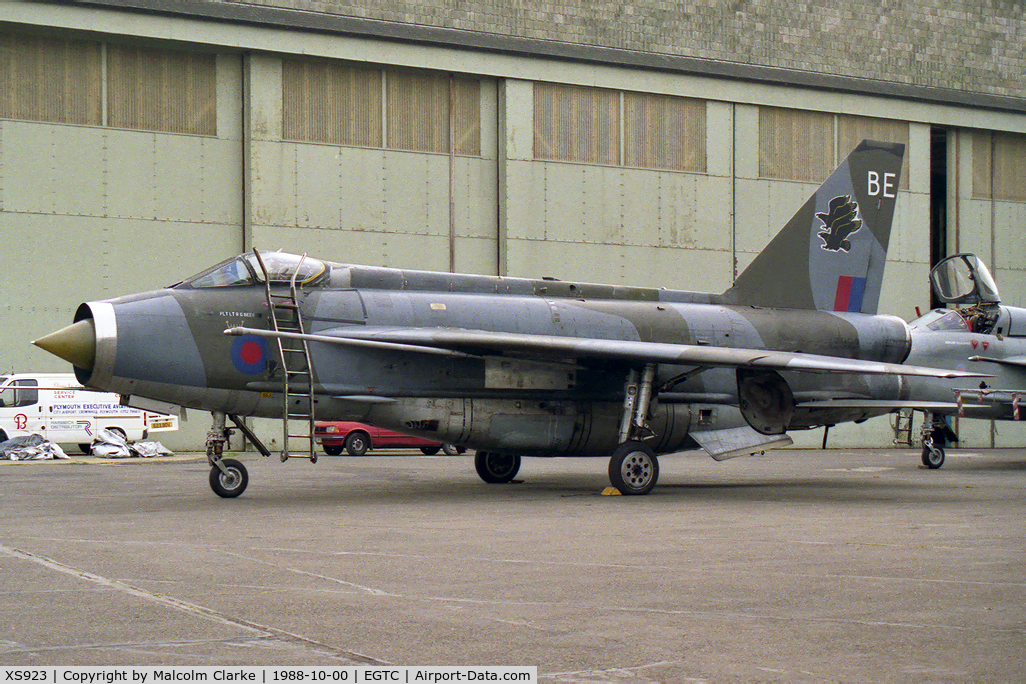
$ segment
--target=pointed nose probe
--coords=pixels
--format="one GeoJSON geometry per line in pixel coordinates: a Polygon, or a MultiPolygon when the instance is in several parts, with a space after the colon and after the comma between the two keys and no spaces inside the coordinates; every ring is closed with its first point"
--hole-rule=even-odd
{"type": "Polygon", "coordinates": [[[35,345],[69,362],[76,367],[90,372],[93,368],[96,352],[96,337],[93,319],[84,319],[32,342],[35,345]]]}

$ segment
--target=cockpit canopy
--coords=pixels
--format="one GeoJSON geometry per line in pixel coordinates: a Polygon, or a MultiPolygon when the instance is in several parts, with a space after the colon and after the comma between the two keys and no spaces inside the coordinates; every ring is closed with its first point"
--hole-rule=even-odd
{"type": "Polygon", "coordinates": [[[199,289],[205,288],[242,286],[265,282],[289,284],[295,275],[296,286],[309,286],[317,284],[326,278],[328,272],[325,263],[317,259],[283,252],[261,252],[259,257],[254,253],[245,254],[225,260],[211,268],[184,281],[180,286],[199,289]]]}
{"type": "Polygon", "coordinates": [[[944,303],[966,305],[995,304],[1000,303],[1000,296],[995,282],[984,263],[973,254],[957,254],[943,260],[932,269],[930,276],[935,295],[944,303]]]}

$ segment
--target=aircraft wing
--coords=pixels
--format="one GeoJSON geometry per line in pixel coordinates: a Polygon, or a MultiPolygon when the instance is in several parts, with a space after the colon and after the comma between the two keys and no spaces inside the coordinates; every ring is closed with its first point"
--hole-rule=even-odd
{"type": "Polygon", "coordinates": [[[1004,358],[999,358],[979,356],[972,356],[967,360],[978,362],[987,362],[1018,367],[1026,367],[1026,357],[1021,356],[1004,358]]]}
{"type": "Polygon", "coordinates": [[[224,331],[228,335],[250,335],[288,338],[350,346],[370,346],[408,352],[478,356],[513,354],[560,360],[569,358],[712,367],[744,367],[789,371],[917,376],[945,378],[980,377],[984,374],[801,353],[725,347],[586,338],[442,328],[337,328],[313,334],[289,333],[235,326],[224,331]]]}

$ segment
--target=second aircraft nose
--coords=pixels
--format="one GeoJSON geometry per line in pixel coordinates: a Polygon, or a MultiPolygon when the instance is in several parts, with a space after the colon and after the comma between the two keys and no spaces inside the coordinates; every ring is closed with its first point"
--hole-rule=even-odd
{"type": "Polygon", "coordinates": [[[69,362],[75,367],[88,371],[93,369],[96,352],[96,339],[94,322],[90,319],[83,319],[69,326],[33,341],[33,344],[69,362]]]}

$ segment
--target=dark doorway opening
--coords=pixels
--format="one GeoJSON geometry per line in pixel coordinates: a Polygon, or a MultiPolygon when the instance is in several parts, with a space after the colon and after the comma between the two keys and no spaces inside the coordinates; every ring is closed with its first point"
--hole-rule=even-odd
{"type": "MultiPolygon", "coordinates": [[[[930,220],[930,264],[931,268],[948,255],[947,251],[948,237],[948,130],[934,125],[931,129],[930,146],[930,220]]],[[[937,308],[943,305],[930,290],[930,308],[937,308]]]]}

